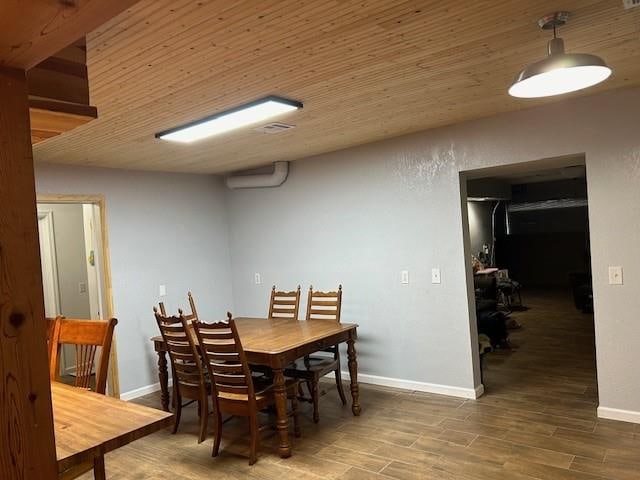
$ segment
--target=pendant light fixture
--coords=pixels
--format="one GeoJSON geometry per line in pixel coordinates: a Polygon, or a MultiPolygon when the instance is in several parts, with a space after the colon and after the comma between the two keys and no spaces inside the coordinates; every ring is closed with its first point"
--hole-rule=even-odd
{"type": "Polygon", "coordinates": [[[566,24],[569,18],[569,12],[556,12],[540,19],[538,23],[541,28],[547,30],[553,30],[553,39],[548,42],[548,57],[540,61],[528,65],[522,70],[509,90],[511,96],[522,98],[537,98],[558,95],[583,89],[599,83],[608,78],[612,71],[600,57],[591,54],[573,53],[565,53],[563,40],[557,37],[557,28],[566,24]]]}

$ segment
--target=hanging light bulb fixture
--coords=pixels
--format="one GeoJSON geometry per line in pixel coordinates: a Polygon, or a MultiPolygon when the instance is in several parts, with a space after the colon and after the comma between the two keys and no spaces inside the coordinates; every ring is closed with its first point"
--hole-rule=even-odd
{"type": "Polygon", "coordinates": [[[563,40],[557,36],[557,28],[566,24],[569,18],[569,12],[556,12],[540,19],[538,23],[541,28],[547,30],[553,29],[553,37],[548,44],[548,57],[540,61],[528,65],[522,70],[509,90],[511,96],[522,98],[537,98],[558,95],[583,89],[602,82],[610,76],[612,71],[606,64],[603,59],[595,55],[578,53],[565,53],[563,40]]]}

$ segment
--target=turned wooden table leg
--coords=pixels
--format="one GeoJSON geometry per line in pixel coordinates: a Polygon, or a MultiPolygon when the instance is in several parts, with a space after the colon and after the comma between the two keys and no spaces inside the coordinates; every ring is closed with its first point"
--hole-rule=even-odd
{"type": "Polygon", "coordinates": [[[279,453],[282,458],[290,457],[291,453],[291,447],[289,442],[288,427],[288,419],[286,401],[287,403],[287,397],[284,374],[282,369],[273,369],[275,399],[277,414],[277,428],[280,440],[279,445],[279,453]]]}
{"type": "Polygon", "coordinates": [[[161,402],[163,410],[170,411],[169,406],[169,398],[168,375],[168,368],[166,356],[166,351],[158,351],[158,372],[159,380],[161,391],[161,402]]]}
{"type": "Polygon", "coordinates": [[[350,388],[352,399],[352,411],[354,416],[359,416],[361,412],[361,408],[359,400],[359,388],[357,378],[357,362],[355,346],[355,338],[350,338],[347,342],[348,367],[350,374],[350,388]]]}

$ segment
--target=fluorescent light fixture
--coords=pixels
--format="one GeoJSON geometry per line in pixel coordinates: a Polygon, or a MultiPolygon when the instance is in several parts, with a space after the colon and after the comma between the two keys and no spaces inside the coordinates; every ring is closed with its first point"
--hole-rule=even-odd
{"type": "Polygon", "coordinates": [[[556,37],[556,27],[566,24],[569,17],[569,12],[556,12],[540,19],[538,23],[542,29],[554,29],[554,38],[549,41],[547,58],[526,66],[520,73],[508,92],[512,96],[522,98],[536,98],[552,96],[577,91],[595,85],[605,80],[611,75],[612,71],[606,64],[603,59],[595,55],[578,53],[565,53],[563,40],[556,37]]]}
{"type": "Polygon", "coordinates": [[[275,96],[270,96],[230,109],[179,127],[157,133],[155,138],[183,143],[189,143],[267,120],[273,117],[299,109],[303,107],[302,103],[275,96]]]}

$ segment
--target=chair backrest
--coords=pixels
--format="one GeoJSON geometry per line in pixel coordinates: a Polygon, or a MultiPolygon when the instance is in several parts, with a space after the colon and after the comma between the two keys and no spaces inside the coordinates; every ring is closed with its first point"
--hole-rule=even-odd
{"type": "MultiPolygon", "coordinates": [[[[198,316],[195,304],[191,292],[188,292],[188,299],[190,306],[191,310],[191,314],[184,315],[185,319],[189,322],[198,321],[198,316]]],[[[159,310],[162,317],[168,318],[165,307],[164,302],[159,302],[159,310]]]]}
{"type": "Polygon", "coordinates": [[[298,319],[300,296],[300,286],[298,286],[296,290],[287,292],[283,291],[277,291],[275,284],[272,288],[268,316],[270,318],[283,318],[298,319]]]}
{"type": "Polygon", "coordinates": [[[46,324],[48,356],[49,361],[50,379],[54,381],[57,377],[57,355],[54,353],[57,349],[57,341],[60,323],[60,320],[64,317],[58,316],[54,317],[45,317],[46,324]]]}
{"type": "Polygon", "coordinates": [[[190,334],[189,329],[191,328],[182,311],[179,311],[179,316],[172,316],[168,317],[162,314],[154,306],[154,314],[170,358],[174,384],[180,393],[181,388],[185,387],[190,388],[204,388],[203,366],[193,344],[193,339],[190,334]]]}
{"type": "Polygon", "coordinates": [[[228,313],[228,322],[207,323],[195,322],[193,324],[203,358],[205,362],[216,396],[222,393],[229,394],[247,395],[249,401],[255,401],[255,395],[251,373],[232,315],[228,313]]]}
{"type": "Polygon", "coordinates": [[[328,292],[314,291],[312,286],[310,286],[308,294],[306,320],[322,319],[329,320],[335,320],[340,323],[341,314],[342,286],[339,285],[338,290],[328,292]]]}
{"type": "Polygon", "coordinates": [[[75,345],[76,353],[75,357],[76,363],[75,386],[81,388],[90,389],[95,365],[95,392],[103,394],[106,392],[106,384],[114,329],[117,324],[117,319],[103,320],[67,319],[59,317],[57,320],[58,326],[52,338],[56,348],[52,348],[51,369],[52,378],[57,378],[60,353],[63,345],[75,345]],[[96,366],[96,357],[100,348],[100,355],[96,366]]]}
{"type": "Polygon", "coordinates": [[[199,321],[199,317],[198,316],[197,311],[193,297],[191,292],[189,290],[188,295],[188,299],[190,306],[191,311],[191,315],[186,317],[190,317],[189,320],[192,321],[199,321]]]}

